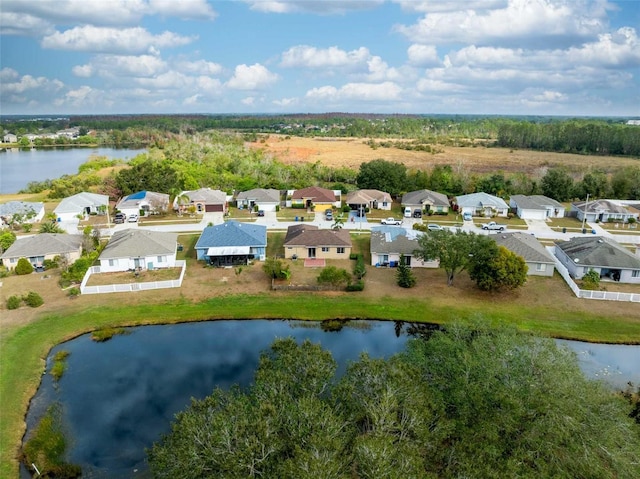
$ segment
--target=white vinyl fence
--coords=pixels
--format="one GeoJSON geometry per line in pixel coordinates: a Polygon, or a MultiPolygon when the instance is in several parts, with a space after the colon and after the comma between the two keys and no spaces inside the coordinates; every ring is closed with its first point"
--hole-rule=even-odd
{"type": "Polygon", "coordinates": [[[85,286],[92,274],[96,274],[100,273],[100,266],[92,266],[87,272],[84,277],[80,287],[81,294],[97,294],[121,292],[128,292],[181,287],[186,269],[186,261],[178,259],[175,263],[176,267],[181,267],[181,272],[179,278],[175,280],[171,280],[147,282],[120,284],[115,284],[95,286],[85,286]]]}
{"type": "Polygon", "coordinates": [[[554,254],[555,246],[547,246],[546,248],[554,258],[556,269],[566,282],[574,293],[578,298],[602,300],[620,301],[631,302],[636,302],[640,303],[640,294],[634,293],[584,290],[580,289],[571,277],[568,270],[559,260],[554,254]]]}

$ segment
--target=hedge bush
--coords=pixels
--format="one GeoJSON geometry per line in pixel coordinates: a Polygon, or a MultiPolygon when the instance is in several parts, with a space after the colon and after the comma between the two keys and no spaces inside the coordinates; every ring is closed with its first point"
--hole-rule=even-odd
{"type": "Polygon", "coordinates": [[[40,295],[36,292],[32,291],[30,291],[23,299],[25,303],[29,306],[34,308],[37,307],[41,306],[44,302],[44,301],[40,295]]]}
{"type": "Polygon", "coordinates": [[[15,269],[16,274],[19,275],[25,275],[30,274],[32,273],[34,269],[31,263],[30,263],[28,259],[24,258],[20,258],[15,269]]]}
{"type": "Polygon", "coordinates": [[[12,310],[17,309],[21,306],[22,300],[19,296],[13,295],[14,296],[10,296],[7,300],[7,309],[12,310]]]}

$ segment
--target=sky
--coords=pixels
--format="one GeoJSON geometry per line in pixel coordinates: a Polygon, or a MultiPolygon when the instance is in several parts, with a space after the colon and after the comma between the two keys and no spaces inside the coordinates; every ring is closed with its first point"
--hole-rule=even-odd
{"type": "Polygon", "coordinates": [[[180,113],[237,114],[324,113],[552,115],[640,117],[640,0],[226,0],[0,0],[0,115],[180,113]]]}

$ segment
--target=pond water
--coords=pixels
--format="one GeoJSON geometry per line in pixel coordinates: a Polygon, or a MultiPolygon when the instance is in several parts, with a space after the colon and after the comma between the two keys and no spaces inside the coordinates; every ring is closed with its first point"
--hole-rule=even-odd
{"type": "Polygon", "coordinates": [[[92,148],[69,147],[65,148],[21,149],[16,148],[8,149],[0,149],[0,194],[9,194],[16,193],[27,186],[28,182],[59,178],[65,174],[76,174],[80,165],[84,163],[92,156],[105,156],[110,158],[128,160],[145,151],[144,149],[92,148]]]}
{"type": "MultiPolygon", "coordinates": [[[[408,337],[404,332],[397,336],[394,322],[351,322],[339,332],[324,332],[319,324],[293,321],[252,321],[222,321],[138,327],[130,329],[129,334],[118,336],[104,343],[94,343],[88,334],[53,348],[47,361],[47,372],[56,352],[63,349],[71,353],[67,360],[67,370],[55,388],[50,374],[45,375],[27,414],[27,430],[32,429],[49,405],[57,401],[63,405],[63,418],[70,438],[69,461],[81,465],[84,478],[139,478],[148,476],[144,451],[168,431],[174,415],[188,406],[192,397],[202,398],[210,394],[216,386],[226,388],[235,383],[246,386],[251,382],[261,351],[267,350],[275,338],[291,336],[299,341],[308,339],[330,350],[343,371],[349,360],[356,360],[363,351],[374,357],[387,357],[403,349],[408,337]]],[[[627,381],[640,382],[640,346],[613,346],[561,341],[577,352],[586,373],[592,377],[604,377],[618,387],[624,387],[627,381]]],[[[21,477],[31,477],[24,467],[21,471],[21,477]]]]}

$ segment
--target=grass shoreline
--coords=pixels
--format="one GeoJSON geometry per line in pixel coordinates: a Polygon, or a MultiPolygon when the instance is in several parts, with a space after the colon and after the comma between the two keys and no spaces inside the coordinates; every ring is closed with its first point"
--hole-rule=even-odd
{"type": "MultiPolygon", "coordinates": [[[[215,320],[246,319],[282,319],[318,321],[328,319],[389,320],[443,324],[460,319],[472,319],[480,314],[477,305],[459,303],[454,306],[423,297],[399,301],[388,295],[375,299],[358,298],[357,294],[343,294],[336,296],[317,295],[306,297],[302,303],[296,294],[261,293],[252,295],[227,295],[196,302],[181,299],[163,303],[81,308],[44,315],[28,325],[5,332],[0,343],[3,359],[0,374],[0,397],[2,404],[0,415],[0,477],[17,477],[17,456],[25,429],[25,418],[29,404],[39,385],[45,366],[45,359],[53,346],[103,327],[126,327],[215,320]],[[327,304],[330,300],[332,313],[327,315],[327,304]]],[[[640,344],[640,323],[630,311],[629,317],[614,317],[564,310],[563,304],[521,308],[508,304],[486,304],[481,314],[491,322],[515,324],[519,329],[557,338],[616,344],[640,344]]]]}

